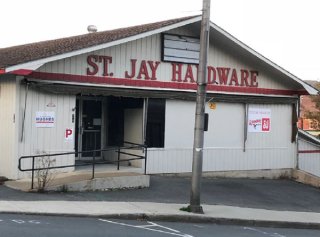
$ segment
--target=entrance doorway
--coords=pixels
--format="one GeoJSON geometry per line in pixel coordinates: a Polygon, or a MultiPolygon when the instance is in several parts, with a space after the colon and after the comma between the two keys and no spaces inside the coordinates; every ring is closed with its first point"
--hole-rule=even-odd
{"type": "MultiPolygon", "coordinates": [[[[83,153],[78,155],[78,159],[89,157],[93,157],[93,152],[84,152],[87,151],[97,150],[101,149],[101,143],[102,121],[102,99],[91,98],[81,97],[77,100],[77,105],[78,111],[77,110],[76,128],[77,126],[76,133],[76,137],[79,139],[76,139],[76,151],[83,151],[83,153]]],[[[100,156],[100,152],[96,152],[95,156],[100,156]]]]}
{"type": "MultiPolygon", "coordinates": [[[[75,150],[81,152],[76,158],[79,161],[90,161],[94,154],[96,159],[113,162],[119,159],[128,159],[134,157],[121,154],[120,158],[115,148],[127,146],[131,143],[140,144],[145,144],[146,139],[146,134],[147,123],[147,107],[146,99],[140,98],[119,97],[111,96],[78,96],[76,103],[76,130],[75,135],[77,139],[75,139],[75,150]],[[92,150],[99,150],[106,149],[102,152],[97,152],[93,153],[92,150]]],[[[161,114],[162,109],[155,107],[153,101],[149,101],[149,107],[155,108],[149,111],[159,111],[153,115],[149,114],[149,123],[148,127],[154,138],[148,142],[154,146],[160,146],[164,143],[156,143],[157,139],[163,140],[163,132],[158,136],[156,125],[158,125],[158,120],[162,118],[161,114]]],[[[138,160],[125,163],[124,161],[121,165],[128,165],[141,167],[141,161],[138,160]]],[[[138,155],[142,152],[138,149],[134,151],[138,155]]]]}

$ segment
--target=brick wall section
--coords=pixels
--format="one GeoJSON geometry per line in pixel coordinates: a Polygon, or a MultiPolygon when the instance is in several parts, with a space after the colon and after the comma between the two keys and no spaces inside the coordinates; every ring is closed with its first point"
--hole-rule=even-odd
{"type": "Polygon", "coordinates": [[[300,99],[300,114],[298,124],[298,128],[305,130],[316,130],[311,127],[312,120],[306,118],[306,114],[308,111],[313,112],[319,112],[319,110],[315,107],[315,103],[312,101],[312,97],[310,96],[301,96],[300,99]]]}

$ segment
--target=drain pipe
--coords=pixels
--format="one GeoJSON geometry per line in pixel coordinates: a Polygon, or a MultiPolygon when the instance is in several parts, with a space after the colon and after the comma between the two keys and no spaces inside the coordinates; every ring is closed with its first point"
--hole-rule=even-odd
{"type": "Polygon", "coordinates": [[[29,86],[30,82],[26,80],[25,79],[26,83],[25,94],[24,107],[23,118],[22,123],[21,138],[20,140],[22,143],[24,136],[25,120],[26,112],[27,101],[28,95],[29,86]]]}

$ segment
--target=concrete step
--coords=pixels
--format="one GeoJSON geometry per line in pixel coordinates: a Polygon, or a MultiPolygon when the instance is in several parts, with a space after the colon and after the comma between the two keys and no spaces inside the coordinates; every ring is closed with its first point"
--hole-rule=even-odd
{"type": "Polygon", "coordinates": [[[45,190],[38,188],[38,181],[35,177],[34,182],[34,187],[35,188],[31,189],[31,179],[27,179],[6,181],[5,184],[6,186],[11,188],[16,189],[23,191],[96,191],[101,190],[103,191],[117,189],[142,188],[150,187],[150,177],[139,173],[129,172],[97,172],[94,179],[92,179],[92,172],[81,172],[72,172],[61,174],[57,174],[52,176],[49,181],[48,185],[46,185],[45,190]]]}
{"type": "Polygon", "coordinates": [[[316,176],[301,170],[298,170],[294,169],[292,173],[292,179],[298,182],[305,184],[310,185],[317,188],[320,188],[320,177],[318,177],[316,176]]]}

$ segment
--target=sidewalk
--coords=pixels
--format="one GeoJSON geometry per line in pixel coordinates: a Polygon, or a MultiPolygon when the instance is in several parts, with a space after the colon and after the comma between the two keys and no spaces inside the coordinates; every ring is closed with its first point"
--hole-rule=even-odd
{"type": "Polygon", "coordinates": [[[293,228],[311,228],[320,229],[320,213],[283,211],[278,211],[218,205],[203,205],[204,214],[197,214],[180,211],[179,208],[187,206],[187,204],[173,204],[142,202],[82,202],[60,201],[0,201],[0,213],[32,214],[41,215],[85,216],[88,217],[113,218],[118,219],[141,219],[169,221],[204,222],[223,224],[229,224],[255,226],[282,227],[293,228]]]}
{"type": "Polygon", "coordinates": [[[188,205],[190,182],[190,178],[174,177],[152,176],[150,188],[129,190],[122,190],[103,192],[73,192],[59,193],[55,192],[42,194],[36,193],[28,193],[10,189],[4,186],[0,186],[0,213],[15,213],[49,215],[62,215],[130,219],[143,219],[172,221],[205,222],[224,224],[236,224],[250,226],[286,227],[295,228],[315,228],[320,229],[320,190],[288,180],[259,180],[237,179],[212,179],[204,178],[202,184],[202,192],[201,197],[205,214],[196,214],[180,211],[179,209],[188,205]]]}

